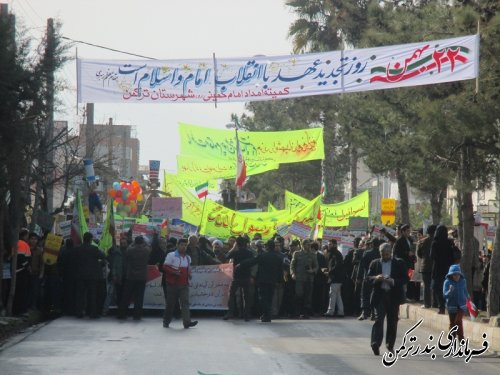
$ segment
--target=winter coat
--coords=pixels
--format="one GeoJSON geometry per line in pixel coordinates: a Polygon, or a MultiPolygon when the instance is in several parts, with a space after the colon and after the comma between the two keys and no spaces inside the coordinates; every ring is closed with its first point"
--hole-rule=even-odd
{"type": "Polygon", "coordinates": [[[129,247],[125,254],[126,278],[127,280],[140,281],[147,281],[148,262],[151,250],[149,246],[145,243],[139,244],[134,244],[129,247]]]}
{"type": "Polygon", "coordinates": [[[431,249],[432,237],[426,237],[418,243],[417,248],[417,255],[419,259],[421,259],[420,267],[419,272],[424,273],[432,273],[433,261],[431,257],[431,249]]]}
{"type": "Polygon", "coordinates": [[[245,248],[239,249],[237,248],[232,250],[226,255],[226,259],[232,259],[233,261],[234,272],[233,273],[233,279],[238,280],[246,280],[250,279],[252,270],[249,268],[238,268],[237,266],[242,262],[247,259],[254,259],[254,254],[249,249],[245,248]]]}
{"type": "Polygon", "coordinates": [[[456,313],[459,308],[463,311],[467,311],[466,303],[468,295],[466,281],[461,271],[460,266],[455,264],[450,267],[443,286],[443,294],[446,301],[446,306],[449,313],[456,313]],[[452,279],[452,275],[456,273],[460,273],[460,278],[458,282],[452,279]],[[452,290],[450,290],[450,286],[453,286],[452,290]]]}
{"type": "Polygon", "coordinates": [[[440,241],[433,240],[431,244],[431,257],[433,260],[432,279],[441,281],[445,278],[450,267],[454,262],[454,254],[453,243],[450,239],[445,239],[440,241]]]}
{"type": "Polygon", "coordinates": [[[367,250],[364,252],[359,265],[358,270],[357,276],[357,280],[363,280],[366,278],[369,268],[370,265],[373,260],[380,258],[380,253],[378,249],[373,249],[367,250]]]}
{"type": "Polygon", "coordinates": [[[403,236],[400,236],[396,241],[393,247],[393,257],[401,259],[405,262],[408,268],[414,269],[414,263],[412,258],[411,258],[409,253],[411,252],[413,243],[411,238],[403,236]]]}
{"type": "Polygon", "coordinates": [[[329,251],[328,272],[329,279],[328,280],[329,283],[338,284],[342,284],[345,280],[345,276],[344,263],[343,258],[341,253],[338,249],[334,249],[329,251]]]}
{"type": "Polygon", "coordinates": [[[314,275],[318,269],[318,263],[316,254],[312,252],[308,252],[304,250],[294,252],[290,266],[291,275],[294,276],[296,281],[313,281],[314,275]]]}
{"type": "MultiPolygon", "coordinates": [[[[402,259],[396,258],[391,258],[391,269],[390,278],[394,279],[394,284],[389,291],[390,303],[399,305],[405,302],[405,298],[404,285],[408,283],[408,277],[406,264],[402,259]]],[[[370,263],[367,275],[373,286],[370,298],[370,303],[372,307],[377,306],[383,298],[384,292],[382,287],[382,283],[369,278],[382,274],[383,267],[382,266],[382,259],[379,258],[374,260],[370,263]]]]}
{"type": "Polygon", "coordinates": [[[256,281],[258,285],[274,284],[282,282],[283,278],[283,267],[285,259],[282,254],[275,251],[266,251],[253,258],[248,258],[242,261],[236,269],[242,269],[240,270],[251,269],[253,265],[258,265],[258,268],[256,276],[256,281]]]}
{"type": "Polygon", "coordinates": [[[105,259],[105,254],[101,251],[95,246],[90,244],[82,244],[81,246],[77,247],[75,251],[77,260],[77,279],[82,280],[91,280],[95,281],[99,280],[102,276],[102,268],[99,262],[100,259],[105,259]]]}

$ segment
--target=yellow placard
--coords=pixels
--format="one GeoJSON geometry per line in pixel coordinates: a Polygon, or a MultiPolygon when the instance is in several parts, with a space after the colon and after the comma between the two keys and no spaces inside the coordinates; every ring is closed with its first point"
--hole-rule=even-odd
{"type": "Polygon", "coordinates": [[[63,236],[54,234],[49,232],[45,241],[43,254],[42,258],[45,264],[51,265],[56,264],[59,253],[61,246],[62,246],[63,236]]]}
{"type": "Polygon", "coordinates": [[[396,210],[396,200],[392,198],[384,198],[382,199],[381,200],[381,220],[382,224],[386,225],[390,225],[394,224],[395,220],[396,210]]]}

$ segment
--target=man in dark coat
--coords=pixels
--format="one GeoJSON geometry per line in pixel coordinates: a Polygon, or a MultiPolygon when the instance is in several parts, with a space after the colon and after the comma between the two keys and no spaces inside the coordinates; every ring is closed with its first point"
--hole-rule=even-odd
{"type": "Polygon", "coordinates": [[[371,347],[375,355],[379,355],[383,337],[383,331],[384,321],[387,316],[386,339],[386,346],[389,351],[394,353],[394,344],[396,339],[399,308],[400,304],[404,302],[405,298],[403,286],[408,282],[408,277],[405,263],[401,259],[391,257],[391,246],[388,244],[381,244],[380,251],[381,258],[371,262],[368,273],[368,277],[373,286],[371,297],[371,305],[375,310],[375,322],[372,328],[371,341],[371,347]]]}
{"type": "Polygon", "coordinates": [[[436,231],[436,225],[429,225],[426,232],[427,236],[422,239],[417,245],[417,257],[421,259],[420,267],[419,271],[422,275],[422,277],[424,288],[424,303],[423,308],[430,308],[432,305],[431,280],[432,280],[431,275],[432,271],[433,261],[431,257],[431,245],[435,231],[436,231]]]}
{"type": "Polygon", "coordinates": [[[273,246],[267,246],[268,251],[262,253],[255,258],[242,261],[236,268],[244,270],[249,269],[254,265],[258,264],[258,270],[256,275],[256,279],[261,307],[263,314],[261,317],[261,322],[271,322],[272,312],[272,302],[275,286],[283,276],[283,269],[284,259],[277,248],[273,246]]]}
{"type": "Polygon", "coordinates": [[[380,254],[378,249],[380,244],[380,239],[375,238],[368,242],[367,243],[368,249],[364,252],[359,265],[358,269],[358,273],[357,277],[358,281],[362,282],[361,295],[361,306],[362,312],[358,319],[359,320],[363,320],[368,319],[372,314],[372,320],[374,317],[374,312],[371,307],[370,302],[370,298],[372,290],[372,284],[366,275],[368,275],[369,267],[372,261],[380,257],[380,254]]]}
{"type": "Polygon", "coordinates": [[[122,297],[120,303],[118,315],[119,319],[126,319],[126,311],[130,301],[134,301],[134,309],[133,320],[140,320],[142,316],[142,310],[144,297],[145,287],[147,279],[148,265],[148,261],[150,256],[151,250],[142,236],[137,236],[134,241],[134,244],[129,247],[126,252],[124,257],[126,272],[126,279],[122,297]]]}
{"type": "Polygon", "coordinates": [[[251,269],[247,268],[241,268],[237,267],[243,260],[254,258],[253,253],[247,247],[247,240],[242,237],[238,237],[234,248],[226,255],[226,259],[232,259],[234,269],[233,276],[233,280],[230,287],[228,305],[228,311],[223,320],[234,318],[236,314],[236,293],[238,289],[242,290],[244,303],[243,310],[243,316],[245,321],[249,321],[251,308],[251,298],[249,290],[251,280],[251,269]]]}
{"type": "Polygon", "coordinates": [[[401,235],[396,241],[393,248],[393,257],[401,259],[406,263],[408,269],[414,269],[414,263],[412,260],[412,256],[414,256],[412,249],[412,240],[410,236],[411,232],[410,226],[408,224],[404,224],[401,228],[401,235]]]}
{"type": "Polygon", "coordinates": [[[102,269],[99,260],[101,259],[105,259],[105,254],[92,244],[93,235],[87,231],[83,236],[83,244],[76,249],[76,257],[78,261],[77,274],[77,290],[76,313],[77,317],[82,318],[84,315],[84,310],[87,310],[91,319],[98,318],[97,305],[97,287],[102,269]]]}
{"type": "Polygon", "coordinates": [[[328,261],[326,257],[323,252],[319,250],[319,246],[317,242],[311,244],[312,250],[316,253],[318,264],[318,269],[314,277],[313,291],[312,298],[312,306],[314,314],[323,314],[327,308],[328,300],[328,276],[322,271],[328,268],[328,261]]]}
{"type": "Polygon", "coordinates": [[[78,287],[77,275],[78,265],[78,259],[77,248],[74,247],[72,239],[67,239],[64,246],[59,255],[57,263],[59,270],[59,274],[62,279],[62,310],[65,315],[74,315],[76,311],[76,299],[78,287]]]}

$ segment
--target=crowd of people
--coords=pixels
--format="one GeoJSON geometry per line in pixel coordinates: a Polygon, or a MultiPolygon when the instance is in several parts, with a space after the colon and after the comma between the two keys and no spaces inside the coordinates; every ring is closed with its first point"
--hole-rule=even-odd
{"type": "MultiPolygon", "coordinates": [[[[173,316],[180,311],[185,329],[197,324],[189,318],[189,280],[191,266],[233,263],[233,278],[229,291],[228,309],[223,319],[243,319],[247,321],[258,317],[263,323],[279,318],[306,319],[313,317],[342,318],[347,315],[375,321],[371,343],[380,346],[383,323],[386,316],[388,329],[386,343],[392,349],[397,323],[397,308],[402,302],[419,302],[423,293],[423,308],[437,308],[440,315],[445,313],[450,275],[461,271],[450,272],[450,267],[460,263],[461,252],[455,244],[453,233],[444,226],[429,226],[425,234],[418,230],[413,235],[408,224],[397,227],[395,236],[384,230],[377,236],[371,233],[355,238],[352,249],[341,252],[335,238],[328,241],[305,239],[288,241],[278,235],[264,242],[259,235],[232,237],[224,240],[193,235],[186,239],[165,239],[155,235],[150,243],[140,235],[133,240],[131,231],[121,235],[119,244],[105,254],[94,245],[92,235],[85,232],[82,245],[75,246],[70,239],[65,240],[56,263],[48,264],[43,261],[42,239],[26,230],[21,231],[18,245],[16,293],[14,303],[14,314],[22,314],[31,309],[38,309],[49,313],[71,315],[81,318],[87,315],[92,319],[108,314],[111,306],[117,305],[117,318],[126,319],[130,302],[134,302],[133,319],[141,320],[148,265],[155,265],[163,275],[162,280],[166,306],[163,323],[168,328],[173,316]],[[387,258],[391,260],[392,268],[386,265],[387,258]]],[[[481,256],[478,248],[474,258],[473,300],[480,309],[485,309],[485,293],[488,282],[488,257],[481,256]]],[[[4,264],[3,297],[7,296],[10,283],[9,261],[7,257],[4,264]]]]}

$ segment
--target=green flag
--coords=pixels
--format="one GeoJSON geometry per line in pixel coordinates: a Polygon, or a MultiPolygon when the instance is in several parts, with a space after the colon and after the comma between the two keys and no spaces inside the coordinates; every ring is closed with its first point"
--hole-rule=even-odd
{"type": "Polygon", "coordinates": [[[106,254],[113,245],[114,222],[113,205],[113,199],[109,197],[107,204],[107,212],[105,221],[101,237],[98,248],[106,253],[106,254]]]}

